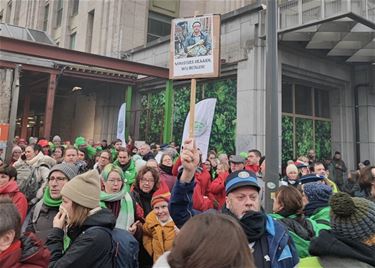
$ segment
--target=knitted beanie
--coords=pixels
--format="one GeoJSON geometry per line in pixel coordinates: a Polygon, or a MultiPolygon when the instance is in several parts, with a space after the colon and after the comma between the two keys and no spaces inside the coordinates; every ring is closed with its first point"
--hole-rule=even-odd
{"type": "Polygon", "coordinates": [[[332,188],[322,183],[317,182],[314,182],[310,183],[304,184],[303,190],[308,199],[309,202],[318,201],[325,202],[328,204],[330,196],[332,195],[332,188]]]}
{"type": "Polygon", "coordinates": [[[330,201],[331,211],[331,227],[334,232],[341,237],[356,241],[364,242],[375,239],[375,203],[365,199],[356,197],[352,198],[346,193],[340,192],[333,195],[330,201]]]}
{"type": "Polygon", "coordinates": [[[50,171],[48,177],[49,178],[54,171],[59,171],[61,172],[70,180],[76,176],[78,175],[78,168],[76,165],[72,164],[65,163],[61,163],[53,166],[50,171]]]}
{"type": "Polygon", "coordinates": [[[298,168],[295,166],[297,165],[291,164],[289,165],[288,165],[286,169],[286,173],[287,175],[292,172],[294,171],[294,172],[298,174],[298,168]]]}
{"type": "Polygon", "coordinates": [[[100,178],[99,174],[97,170],[92,170],[85,173],[79,175],[75,177],[71,180],[65,184],[61,191],[61,195],[66,197],[78,204],[84,207],[93,209],[99,206],[100,186],[100,178]]]}
{"type": "Polygon", "coordinates": [[[17,151],[22,153],[22,151],[21,147],[20,147],[16,145],[16,147],[15,145],[12,149],[12,153],[15,153],[13,152],[17,151]]]}
{"type": "Polygon", "coordinates": [[[60,136],[56,135],[55,135],[52,140],[54,142],[61,142],[61,140],[60,136]]]}
{"type": "Polygon", "coordinates": [[[169,192],[161,193],[155,192],[153,195],[151,202],[151,206],[154,207],[157,203],[161,201],[165,201],[165,202],[169,203],[171,195],[171,193],[169,192]]]}

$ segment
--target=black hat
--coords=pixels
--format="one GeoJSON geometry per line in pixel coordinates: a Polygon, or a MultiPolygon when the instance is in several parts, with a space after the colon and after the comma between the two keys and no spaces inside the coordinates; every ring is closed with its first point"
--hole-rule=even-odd
{"type": "Polygon", "coordinates": [[[235,189],[242,187],[247,186],[255,187],[259,193],[260,189],[261,189],[257,182],[257,179],[256,174],[250,171],[244,170],[238,170],[240,171],[231,172],[233,173],[229,174],[225,182],[225,187],[226,195],[227,195],[232,191],[235,189]]]}
{"type": "Polygon", "coordinates": [[[324,176],[321,176],[317,174],[313,173],[309,174],[302,176],[299,180],[301,184],[311,183],[312,182],[316,182],[320,181],[324,179],[324,176]]]}

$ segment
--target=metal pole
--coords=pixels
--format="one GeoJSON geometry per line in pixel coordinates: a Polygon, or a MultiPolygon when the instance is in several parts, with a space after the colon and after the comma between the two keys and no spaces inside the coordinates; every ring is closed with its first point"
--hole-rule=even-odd
{"type": "Polygon", "coordinates": [[[266,144],[265,149],[267,166],[265,174],[265,206],[266,212],[272,212],[272,207],[273,203],[272,199],[279,183],[279,164],[280,160],[279,145],[279,117],[278,100],[279,96],[278,89],[278,57],[277,34],[277,1],[271,0],[267,0],[267,30],[266,75],[266,144]]]}
{"type": "Polygon", "coordinates": [[[21,65],[18,64],[15,66],[13,80],[11,91],[11,104],[9,120],[9,130],[7,147],[6,154],[6,159],[10,159],[10,157],[13,145],[13,139],[15,135],[16,127],[16,122],[18,106],[19,96],[19,79],[20,75],[21,65]]]}

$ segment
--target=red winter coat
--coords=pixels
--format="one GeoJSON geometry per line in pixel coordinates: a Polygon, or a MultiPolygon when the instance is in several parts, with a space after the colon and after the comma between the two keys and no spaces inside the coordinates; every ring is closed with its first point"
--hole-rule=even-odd
{"type": "Polygon", "coordinates": [[[200,211],[204,211],[214,207],[212,198],[210,198],[211,194],[210,193],[211,176],[210,174],[204,165],[201,166],[201,171],[196,171],[195,176],[195,185],[193,195],[193,208],[200,211]]]}
{"type": "Polygon", "coordinates": [[[17,208],[21,216],[21,224],[22,224],[26,216],[28,207],[28,203],[26,198],[22,192],[20,192],[16,181],[11,180],[13,181],[10,181],[6,184],[0,187],[0,196],[2,197],[7,195],[10,198],[17,208]]]}
{"type": "Polygon", "coordinates": [[[18,240],[12,244],[9,248],[4,251],[0,253],[0,267],[25,268],[44,268],[48,267],[49,262],[50,258],[50,253],[48,249],[42,245],[42,242],[36,238],[35,234],[31,233],[27,233],[22,236],[20,240],[18,240]]]}
{"type": "Polygon", "coordinates": [[[180,156],[179,156],[174,164],[172,168],[172,175],[177,177],[179,168],[182,164],[182,161],[180,156]]]}
{"type": "Polygon", "coordinates": [[[211,182],[210,188],[210,192],[215,200],[218,202],[218,209],[221,209],[223,206],[225,202],[226,193],[225,190],[225,181],[227,177],[230,174],[227,172],[220,172],[215,180],[211,182]]]}
{"type": "MultiPolygon", "coordinates": [[[[211,176],[210,174],[204,165],[200,165],[201,171],[196,171],[195,176],[195,184],[193,196],[193,208],[200,211],[204,211],[214,207],[212,195],[211,195],[209,190],[211,182],[211,176]]],[[[178,157],[172,169],[172,174],[177,177],[179,168],[182,164],[181,157],[178,157]]]]}

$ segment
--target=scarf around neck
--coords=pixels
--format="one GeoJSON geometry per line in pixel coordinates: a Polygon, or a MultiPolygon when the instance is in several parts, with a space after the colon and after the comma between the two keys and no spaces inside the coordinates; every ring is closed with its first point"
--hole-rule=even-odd
{"type": "Polygon", "coordinates": [[[265,214],[261,212],[251,211],[247,212],[241,219],[238,219],[230,210],[225,207],[223,209],[223,213],[231,216],[237,219],[244,231],[247,237],[248,242],[250,243],[254,242],[258,240],[264,235],[265,231],[266,222],[266,218],[265,214]]]}
{"type": "Polygon", "coordinates": [[[130,226],[130,225],[134,223],[134,210],[133,203],[132,199],[130,195],[126,190],[126,187],[123,187],[122,190],[116,193],[111,194],[101,191],[100,196],[100,206],[102,207],[106,207],[105,202],[112,202],[121,200],[120,205],[120,211],[116,221],[116,225],[115,227],[120,229],[127,230],[130,226]]]}
{"type": "Polygon", "coordinates": [[[10,181],[4,185],[0,187],[0,194],[6,194],[19,192],[19,189],[17,184],[16,181],[12,181],[14,180],[10,181]]]}
{"type": "Polygon", "coordinates": [[[161,170],[168,174],[168,175],[172,175],[172,166],[168,166],[161,164],[159,166],[161,170]]]}
{"type": "Polygon", "coordinates": [[[46,206],[51,207],[59,207],[62,202],[62,199],[53,199],[50,194],[50,190],[48,186],[47,186],[44,191],[43,200],[43,202],[46,206]]]}

